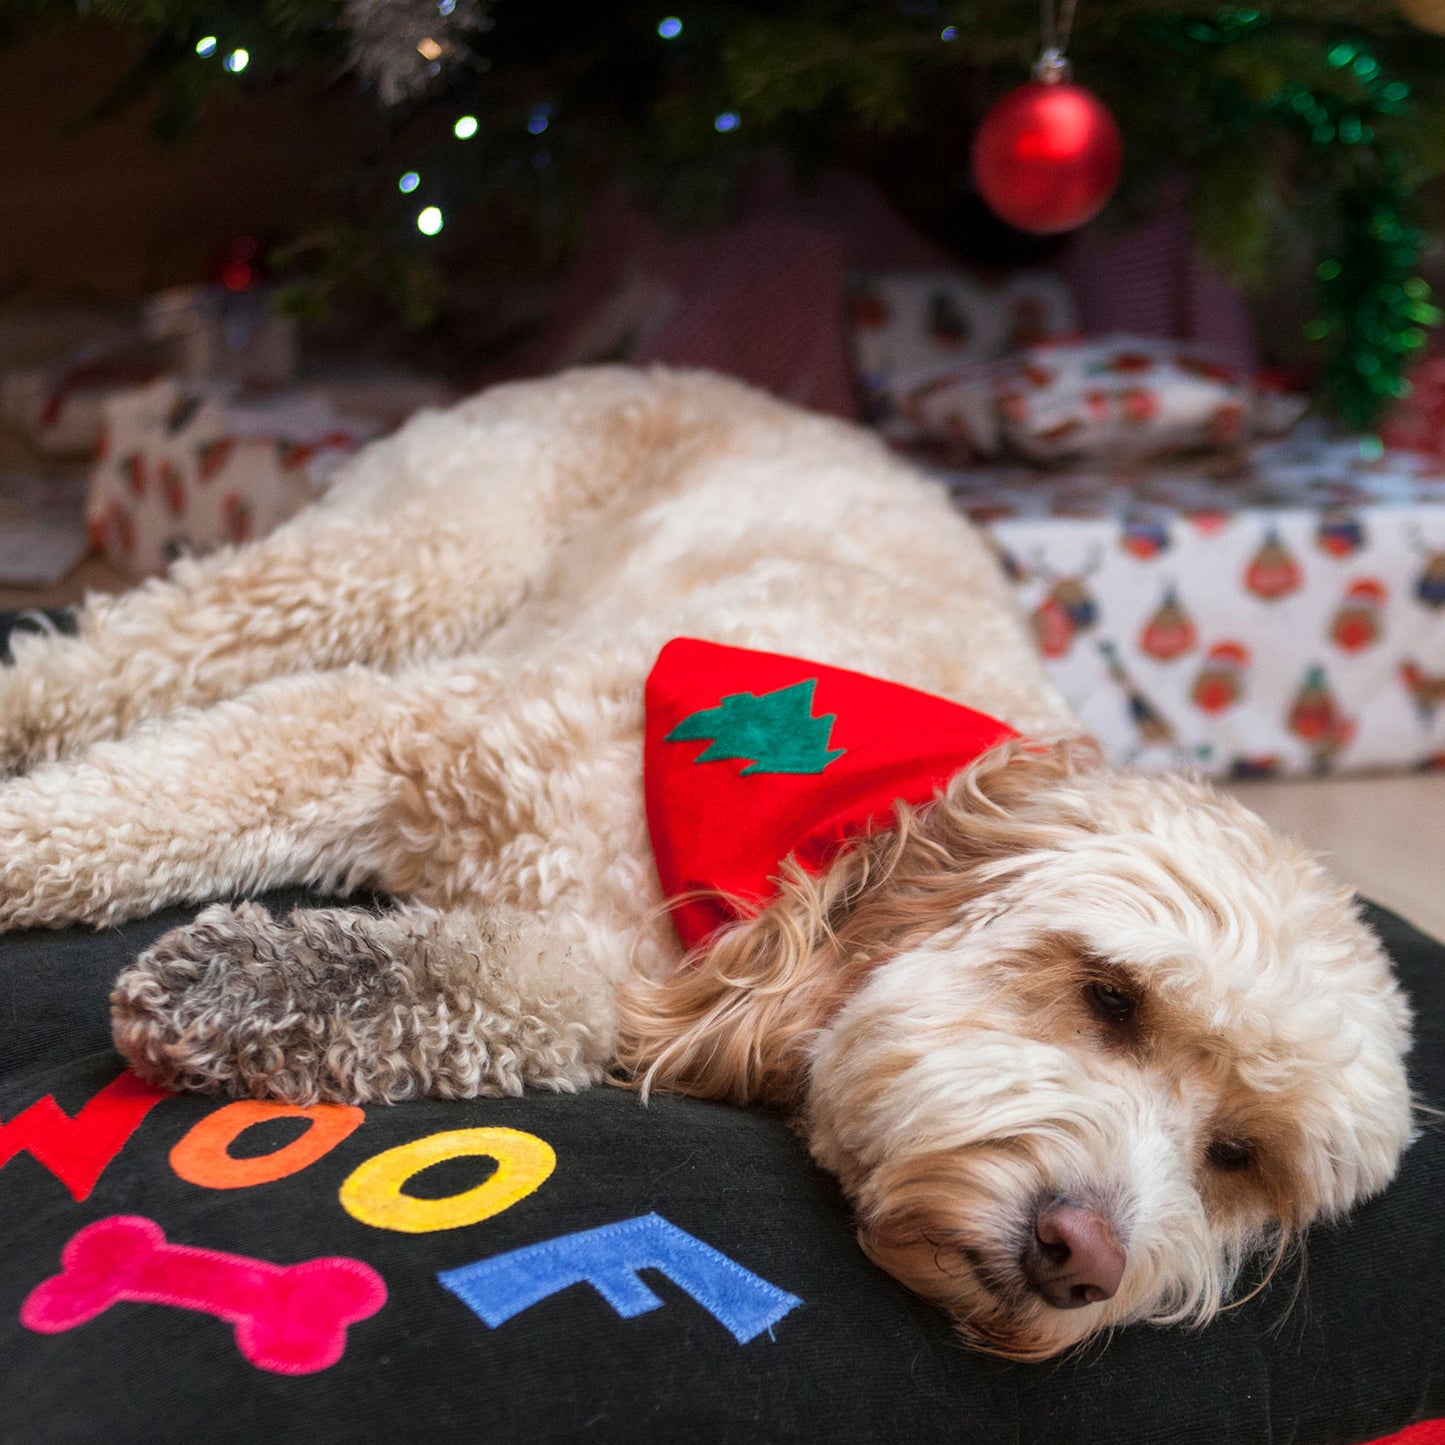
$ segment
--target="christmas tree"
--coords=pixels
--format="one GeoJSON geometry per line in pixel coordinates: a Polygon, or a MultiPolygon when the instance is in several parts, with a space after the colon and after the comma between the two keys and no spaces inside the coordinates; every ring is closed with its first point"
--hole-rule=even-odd
{"type": "MultiPolygon", "coordinates": [[[[11,0],[11,30],[77,11],[145,37],[143,56],[115,92],[94,101],[95,115],[151,94],[157,135],[179,141],[218,87],[258,88],[303,72],[331,85],[347,70],[375,98],[389,154],[407,153],[406,165],[372,165],[335,180],[336,215],[277,257],[302,310],[354,289],[384,292],[418,325],[444,307],[449,265],[444,239],[470,217],[526,220],[540,264],[554,263],[576,239],[589,196],[620,179],[673,225],[704,225],[725,216],[752,161],[763,150],[786,155],[800,178],[840,162],[884,178],[918,218],[961,248],[1001,233],[1013,258],[1037,253],[1040,242],[983,225],[966,144],[992,105],[1026,78],[1044,40],[1033,0],[807,0],[697,0],[576,7],[433,0],[11,0]]],[[[1075,76],[1117,120],[1125,154],[1123,186],[1104,219],[1125,219],[1147,208],[1161,177],[1187,175],[1199,240],[1240,284],[1262,291],[1307,265],[1317,291],[1308,330],[1325,400],[1350,423],[1367,427],[1406,386],[1403,372],[1439,318],[1419,264],[1439,208],[1430,184],[1445,165],[1445,14],[1441,0],[1286,0],[1247,8],[1160,0],[1079,0],[1068,43],[1075,76]]]]}

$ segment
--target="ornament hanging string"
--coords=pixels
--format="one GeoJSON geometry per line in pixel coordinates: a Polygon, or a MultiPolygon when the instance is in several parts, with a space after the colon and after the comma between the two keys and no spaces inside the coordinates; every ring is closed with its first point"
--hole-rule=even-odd
{"type": "Polygon", "coordinates": [[[1066,54],[1074,22],[1077,0],[1064,0],[1061,17],[1056,25],[1055,0],[1040,0],[1043,48],[1035,70],[1057,75],[1068,69],[1066,54]]]}

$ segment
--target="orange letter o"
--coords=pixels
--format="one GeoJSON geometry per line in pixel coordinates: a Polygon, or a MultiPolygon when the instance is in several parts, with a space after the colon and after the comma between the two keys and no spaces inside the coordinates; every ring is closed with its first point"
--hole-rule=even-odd
{"type": "Polygon", "coordinates": [[[302,1107],[267,1101],[241,1101],[226,1105],[198,1123],[171,1149],[170,1162],[175,1173],[187,1182],[213,1189],[244,1188],[278,1180],[300,1171],[317,1161],[360,1126],[365,1118],[362,1108],[331,1103],[302,1107]],[[297,1117],[309,1120],[309,1128],[291,1143],[271,1153],[239,1160],[228,1153],[228,1147],[247,1128],[267,1119],[297,1117]]]}

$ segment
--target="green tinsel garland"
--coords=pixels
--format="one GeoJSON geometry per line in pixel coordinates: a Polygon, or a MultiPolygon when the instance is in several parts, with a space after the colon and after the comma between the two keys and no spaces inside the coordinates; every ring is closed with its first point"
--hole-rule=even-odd
{"type": "Polygon", "coordinates": [[[1373,163],[1340,198],[1342,233],[1332,255],[1322,258],[1315,268],[1322,314],[1305,329],[1310,340],[1337,342],[1323,378],[1345,421],[1368,429],[1392,401],[1407,394],[1406,365],[1426,345],[1425,327],[1439,324],[1442,312],[1432,304],[1429,284],[1417,274],[1424,236],[1406,220],[1410,193],[1407,158],[1399,145],[1374,137],[1379,118],[1400,114],[1408,104],[1409,86],[1389,78],[1369,50],[1345,40],[1330,47],[1327,60],[1332,67],[1351,70],[1365,92],[1359,104],[1351,106],[1300,87],[1287,87],[1271,106],[1275,116],[1307,131],[1312,146],[1373,147],[1373,163]]]}
{"type": "MultiPolygon", "coordinates": [[[[1229,117],[1241,135],[1259,120],[1280,126],[1304,142],[1303,172],[1316,171],[1335,192],[1335,234],[1320,235],[1315,267],[1319,313],[1304,329],[1308,340],[1330,347],[1321,380],[1335,412],[1349,425],[1369,431],[1392,402],[1408,393],[1407,365],[1426,345],[1426,330],[1443,319],[1418,268],[1425,238],[1409,221],[1410,157],[1403,146],[1381,133],[1388,121],[1409,111],[1411,91],[1407,83],[1391,77],[1367,45],[1358,40],[1336,39],[1326,44],[1326,70],[1339,73],[1340,85],[1289,83],[1249,105],[1236,86],[1218,97],[1223,113],[1245,103],[1245,113],[1229,117]]],[[[1266,30],[1271,22],[1255,10],[1232,11],[1211,22],[1196,20],[1170,25],[1175,42],[1209,49],[1239,44],[1266,30]]]]}

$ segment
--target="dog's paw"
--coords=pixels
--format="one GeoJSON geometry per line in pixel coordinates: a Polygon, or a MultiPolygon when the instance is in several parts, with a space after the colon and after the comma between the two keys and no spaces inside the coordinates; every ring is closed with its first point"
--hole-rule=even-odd
{"type": "Polygon", "coordinates": [[[165,934],[120,974],[111,994],[112,1028],[116,1044],[138,1074],[162,1087],[243,1097],[270,1097],[301,1105],[325,1098],[313,1076],[316,1064],[315,1049],[305,1047],[305,1032],[275,947],[278,924],[265,909],[249,903],[233,908],[218,904],[203,911],[192,923],[165,934]]]}
{"type": "Polygon", "coordinates": [[[115,1043],[140,1076],[163,1087],[306,1104],[324,1100],[357,1103],[393,1102],[424,1095],[448,1097],[520,1093],[526,1083],[571,1091],[600,1080],[602,1059],[590,1057],[589,1033],[566,1018],[548,1019],[534,1007],[511,1007],[477,955],[449,948],[452,938],[398,926],[391,916],[344,909],[300,910],[281,922],[255,904],[208,907],[192,924],[166,934],[120,975],[110,998],[115,1043]]]}

